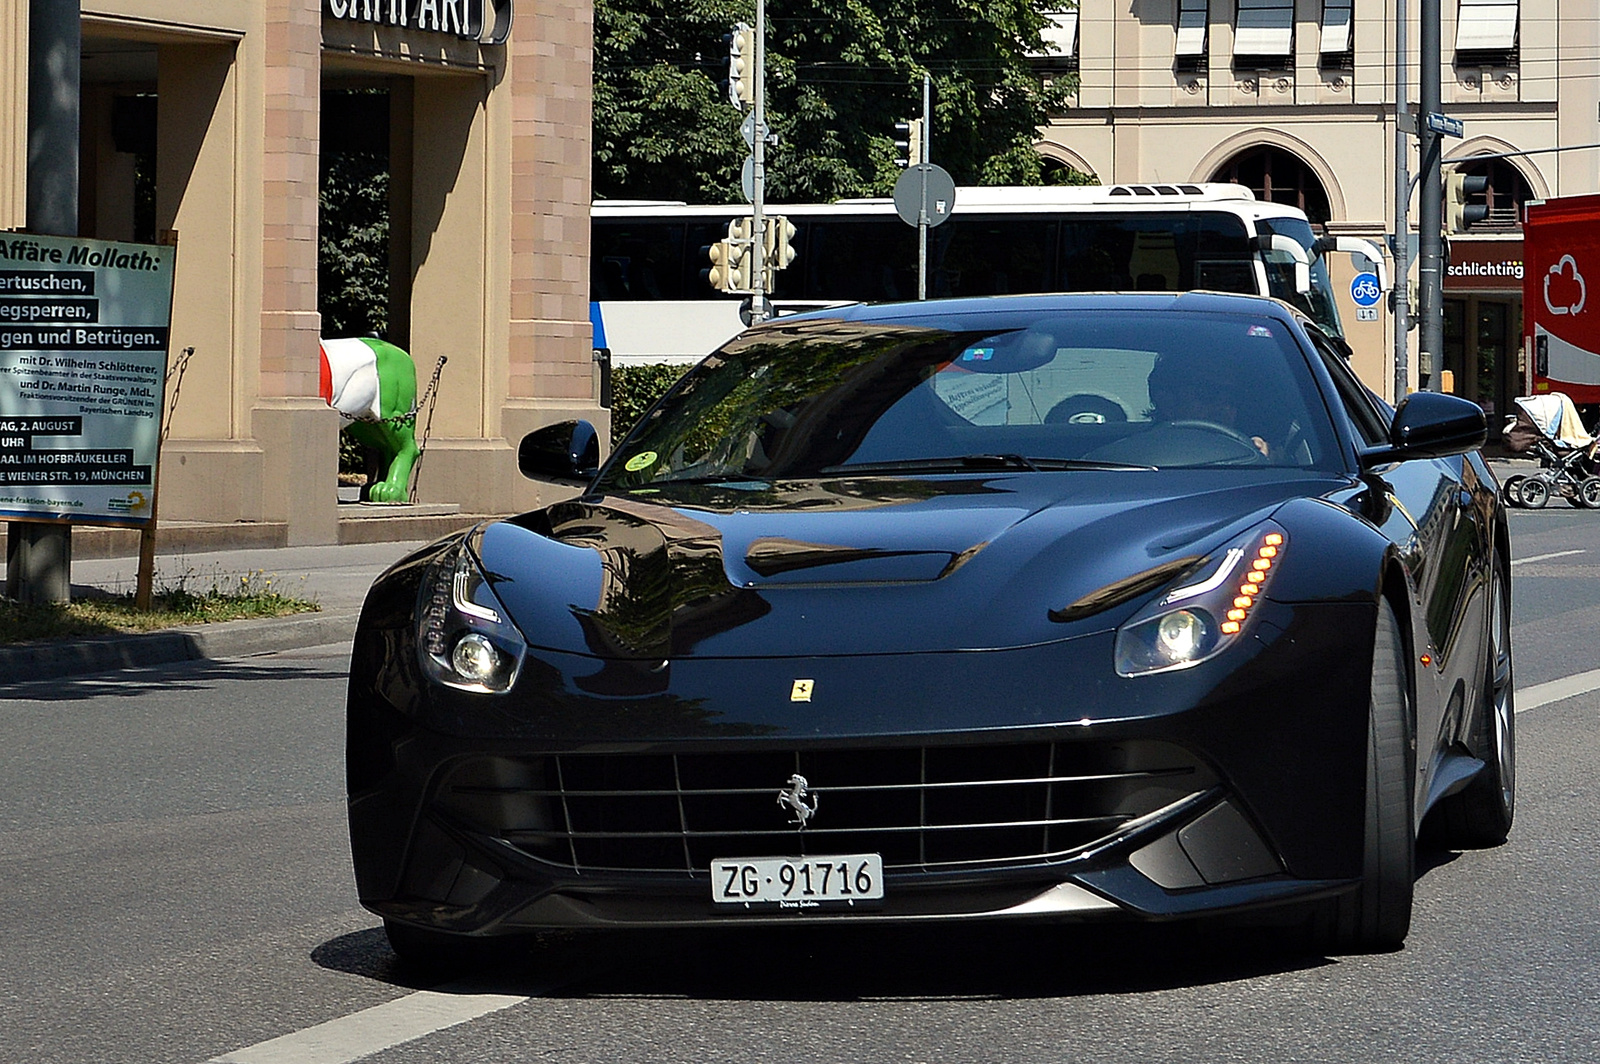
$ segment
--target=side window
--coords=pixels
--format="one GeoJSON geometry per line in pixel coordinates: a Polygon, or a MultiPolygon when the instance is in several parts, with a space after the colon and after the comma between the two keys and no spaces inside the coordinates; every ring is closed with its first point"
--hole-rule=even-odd
{"type": "Polygon", "coordinates": [[[1354,375],[1342,356],[1313,331],[1308,329],[1308,333],[1334,382],[1349,420],[1364,443],[1369,446],[1377,446],[1389,442],[1389,420],[1368,391],[1354,375]]]}

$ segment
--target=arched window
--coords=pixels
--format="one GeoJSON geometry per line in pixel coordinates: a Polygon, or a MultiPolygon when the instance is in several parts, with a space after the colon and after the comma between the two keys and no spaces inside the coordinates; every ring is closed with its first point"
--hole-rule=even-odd
{"type": "Polygon", "coordinates": [[[1328,222],[1331,213],[1327,193],[1313,170],[1291,152],[1270,145],[1243,151],[1219,167],[1211,180],[1233,182],[1247,186],[1261,199],[1297,207],[1305,213],[1314,225],[1328,222]]]}
{"type": "Polygon", "coordinates": [[[1459,172],[1471,176],[1486,176],[1489,182],[1484,193],[1467,197],[1470,204],[1487,204],[1489,212],[1485,220],[1472,224],[1472,231],[1509,231],[1519,228],[1523,204],[1534,197],[1531,188],[1518,169],[1506,159],[1489,159],[1481,162],[1459,165],[1454,168],[1459,172]]]}

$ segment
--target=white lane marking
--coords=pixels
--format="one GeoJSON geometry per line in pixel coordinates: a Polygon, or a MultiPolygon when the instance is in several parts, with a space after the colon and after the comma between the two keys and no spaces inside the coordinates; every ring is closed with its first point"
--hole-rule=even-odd
{"type": "Polygon", "coordinates": [[[1584,549],[1569,550],[1533,556],[1525,558],[1515,559],[1510,563],[1514,566],[1520,564],[1542,561],[1567,556],[1585,553],[1584,549]]]}
{"type": "Polygon", "coordinates": [[[1600,690],[1600,668],[1525,688],[1519,688],[1516,692],[1516,712],[1520,713],[1584,694],[1600,690]]]}
{"type": "Polygon", "coordinates": [[[392,1047],[530,1000],[527,996],[483,994],[457,994],[434,991],[420,991],[365,1010],[215,1057],[207,1064],[345,1064],[392,1047]]]}

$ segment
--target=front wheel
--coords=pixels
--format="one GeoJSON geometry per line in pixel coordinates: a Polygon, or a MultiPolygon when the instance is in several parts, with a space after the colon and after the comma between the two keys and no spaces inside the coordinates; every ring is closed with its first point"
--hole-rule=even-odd
{"type": "Polygon", "coordinates": [[[1510,505],[1520,507],[1524,505],[1521,495],[1521,488],[1527,477],[1521,473],[1507,478],[1501,487],[1501,493],[1504,500],[1510,505]]]}
{"type": "Polygon", "coordinates": [[[1374,643],[1368,729],[1363,870],[1359,888],[1335,901],[1316,926],[1316,947],[1328,953],[1380,952],[1400,948],[1409,930],[1414,890],[1416,845],[1413,818],[1413,757],[1410,740],[1411,706],[1409,675],[1399,622],[1387,600],[1380,599],[1374,643]]]}

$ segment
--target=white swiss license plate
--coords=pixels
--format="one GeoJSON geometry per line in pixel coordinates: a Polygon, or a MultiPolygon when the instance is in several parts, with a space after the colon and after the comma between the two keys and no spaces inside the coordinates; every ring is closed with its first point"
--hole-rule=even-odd
{"type": "Polygon", "coordinates": [[[714,859],[711,864],[712,898],[718,905],[788,909],[853,907],[858,902],[878,901],[884,897],[882,862],[879,854],[840,855],[784,858],[714,859]]]}

